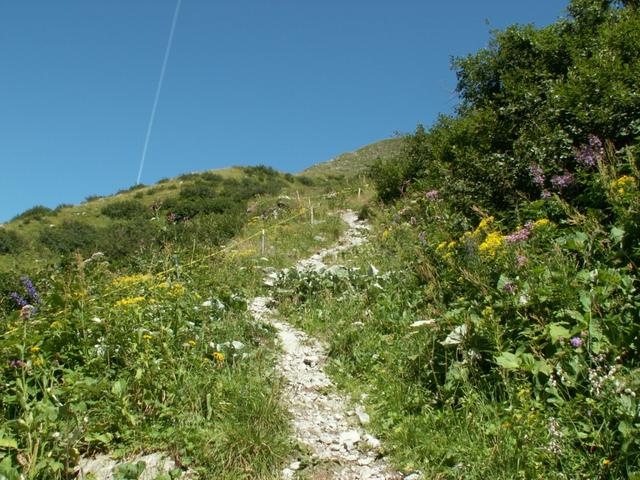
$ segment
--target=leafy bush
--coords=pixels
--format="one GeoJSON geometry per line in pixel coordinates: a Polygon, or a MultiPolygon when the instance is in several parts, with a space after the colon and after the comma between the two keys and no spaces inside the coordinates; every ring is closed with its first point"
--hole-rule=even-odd
{"type": "Polygon", "coordinates": [[[13,218],[12,221],[23,220],[21,221],[41,220],[43,217],[56,215],[58,213],[56,211],[44,206],[39,205],[31,208],[13,218]]]}
{"type": "Polygon", "coordinates": [[[91,225],[77,221],[65,221],[61,225],[43,230],[39,237],[39,241],[48,248],[57,253],[65,255],[76,252],[87,253],[91,253],[96,250],[99,243],[99,234],[97,229],[91,225]]]}
{"type": "Polygon", "coordinates": [[[133,200],[123,200],[111,203],[105,206],[101,210],[102,214],[112,219],[135,219],[148,216],[149,212],[148,208],[140,202],[133,200]]]}
{"type": "Polygon", "coordinates": [[[0,254],[17,254],[25,250],[27,246],[25,239],[17,233],[13,231],[5,229],[0,227],[0,254]]]}

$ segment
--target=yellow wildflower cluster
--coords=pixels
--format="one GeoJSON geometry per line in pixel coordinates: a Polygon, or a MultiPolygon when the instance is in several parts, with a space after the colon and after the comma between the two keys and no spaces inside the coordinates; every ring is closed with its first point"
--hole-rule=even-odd
{"type": "Polygon", "coordinates": [[[117,278],[112,281],[112,285],[119,288],[125,286],[148,282],[152,280],[152,275],[148,274],[136,274],[134,275],[122,276],[117,278]]]}
{"type": "Polygon", "coordinates": [[[117,301],[115,304],[116,307],[128,306],[143,302],[145,300],[143,296],[140,296],[136,297],[131,297],[122,299],[117,301]]]}
{"type": "Polygon", "coordinates": [[[543,219],[536,220],[533,224],[534,228],[546,226],[548,226],[551,224],[550,220],[546,219],[547,218],[541,218],[543,219]]]}
{"type": "Polygon", "coordinates": [[[494,223],[495,219],[492,215],[488,217],[484,217],[473,232],[464,232],[464,238],[477,238],[483,233],[487,231],[490,226],[494,223]]]}
{"type": "Polygon", "coordinates": [[[436,250],[437,251],[442,251],[446,249],[446,253],[444,254],[444,258],[448,258],[452,255],[453,251],[457,245],[458,243],[455,241],[444,241],[437,245],[436,250]]]}
{"type": "Polygon", "coordinates": [[[389,229],[385,229],[382,234],[382,238],[385,239],[387,239],[388,238],[390,234],[390,230],[389,229]]]}
{"type": "Polygon", "coordinates": [[[219,362],[223,362],[225,358],[225,355],[221,352],[217,352],[217,351],[213,353],[213,355],[214,359],[219,362]]]}
{"type": "Polygon", "coordinates": [[[619,194],[623,194],[628,191],[633,189],[636,185],[636,180],[633,176],[625,175],[613,181],[611,184],[612,189],[616,190],[619,194]]]}
{"type": "Polygon", "coordinates": [[[479,246],[479,253],[491,256],[495,256],[497,252],[504,242],[504,238],[502,233],[493,231],[495,232],[489,232],[482,243],[479,246]]]}

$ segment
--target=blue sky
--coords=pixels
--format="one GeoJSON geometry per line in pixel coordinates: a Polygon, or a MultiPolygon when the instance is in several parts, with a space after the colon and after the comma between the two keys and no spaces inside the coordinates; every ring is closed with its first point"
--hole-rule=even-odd
{"type": "MultiPolygon", "coordinates": [[[[429,126],[440,112],[449,113],[455,105],[455,75],[449,70],[450,56],[471,53],[487,44],[490,30],[516,23],[548,24],[563,14],[567,0],[532,2],[501,0],[442,2],[420,0],[237,0],[230,2],[183,0],[141,181],[147,184],[182,173],[236,165],[266,164],[292,173],[398,132],[411,132],[419,121],[429,126]]],[[[40,203],[52,208],[61,203],[78,203],[91,194],[106,195],[135,184],[146,132],[176,0],[37,0],[0,2],[0,222],[40,203]]]]}

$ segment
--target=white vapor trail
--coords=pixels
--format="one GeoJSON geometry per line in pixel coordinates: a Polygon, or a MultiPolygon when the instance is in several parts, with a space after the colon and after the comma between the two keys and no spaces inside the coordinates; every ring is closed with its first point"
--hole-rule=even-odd
{"type": "Polygon", "coordinates": [[[141,178],[149,143],[155,117],[160,94],[165,74],[171,48],[173,41],[174,33],[182,0],[178,0],[176,5],[169,37],[160,74],[159,80],[151,113],[145,138],[142,156],[138,173],[136,184],[139,184],[141,178]]]}

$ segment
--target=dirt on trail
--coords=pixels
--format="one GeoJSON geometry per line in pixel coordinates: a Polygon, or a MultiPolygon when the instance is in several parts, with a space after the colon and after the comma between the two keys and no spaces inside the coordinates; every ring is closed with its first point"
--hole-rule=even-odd
{"type": "MultiPolygon", "coordinates": [[[[335,387],[323,369],[327,356],[325,348],[319,341],[294,328],[278,316],[278,312],[271,305],[275,302],[271,296],[254,298],[248,307],[256,320],[270,323],[276,329],[284,351],[276,366],[285,379],[283,400],[291,415],[295,438],[309,450],[311,456],[309,468],[301,469],[302,463],[296,459],[282,471],[282,478],[299,478],[349,480],[388,480],[402,478],[400,474],[394,473],[380,453],[380,441],[366,432],[365,427],[369,422],[369,417],[361,405],[354,404],[346,397],[336,392],[335,387]]],[[[352,247],[365,242],[369,224],[359,221],[354,211],[346,211],[341,216],[349,227],[336,246],[322,250],[314,255],[297,263],[295,268],[300,271],[308,270],[321,271],[326,268],[324,260],[352,247]]],[[[273,285],[276,274],[272,274],[265,279],[265,285],[273,285]]]]}

